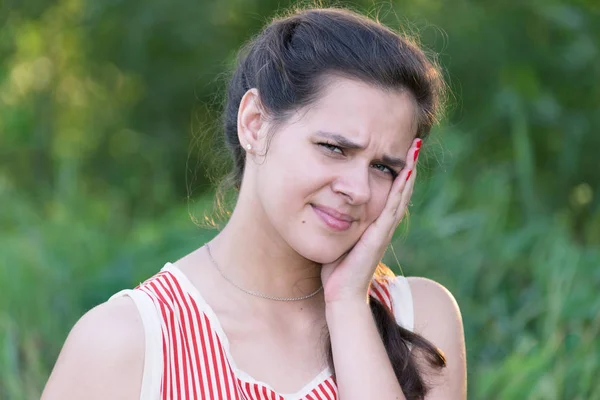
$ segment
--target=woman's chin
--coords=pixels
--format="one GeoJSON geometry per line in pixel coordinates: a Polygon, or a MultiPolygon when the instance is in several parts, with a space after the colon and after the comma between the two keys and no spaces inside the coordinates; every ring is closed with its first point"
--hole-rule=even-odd
{"type": "Polygon", "coordinates": [[[316,244],[311,246],[310,244],[305,244],[304,248],[299,252],[303,257],[312,261],[316,263],[322,264],[326,264],[334,262],[346,253],[351,247],[341,247],[339,244],[330,246],[324,246],[324,242],[320,244],[316,244]]]}

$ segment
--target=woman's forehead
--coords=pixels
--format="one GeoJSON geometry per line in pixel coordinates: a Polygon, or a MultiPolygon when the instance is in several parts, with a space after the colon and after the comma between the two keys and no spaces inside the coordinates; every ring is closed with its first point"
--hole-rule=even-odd
{"type": "Polygon", "coordinates": [[[354,80],[338,78],[329,83],[314,104],[302,117],[304,123],[310,126],[315,130],[338,133],[359,142],[384,141],[390,146],[401,145],[407,141],[411,143],[416,133],[416,103],[412,95],[406,91],[386,91],[376,86],[354,80]]]}

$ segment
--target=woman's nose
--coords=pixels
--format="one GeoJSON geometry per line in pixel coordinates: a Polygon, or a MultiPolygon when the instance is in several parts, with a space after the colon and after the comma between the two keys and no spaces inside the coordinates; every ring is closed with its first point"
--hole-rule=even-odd
{"type": "Polygon", "coordinates": [[[371,192],[369,176],[369,167],[361,166],[359,169],[358,167],[345,170],[343,174],[340,174],[333,184],[332,187],[335,192],[342,194],[347,197],[350,203],[354,205],[363,204],[368,202],[371,196],[371,192]]]}

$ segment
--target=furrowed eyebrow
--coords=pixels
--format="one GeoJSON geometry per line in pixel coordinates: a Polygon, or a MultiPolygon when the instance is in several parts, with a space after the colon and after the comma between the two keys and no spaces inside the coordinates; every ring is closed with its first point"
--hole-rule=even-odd
{"type": "Polygon", "coordinates": [[[319,131],[316,133],[320,136],[325,137],[334,141],[342,147],[349,149],[356,150],[364,150],[365,147],[359,144],[354,142],[347,138],[339,134],[327,132],[319,131]]]}
{"type": "MultiPolygon", "coordinates": [[[[364,150],[364,146],[354,142],[347,138],[339,134],[330,132],[318,131],[316,135],[327,138],[334,141],[342,147],[353,150],[364,150]]],[[[383,155],[380,161],[391,167],[402,169],[406,166],[406,162],[403,158],[398,158],[387,155],[383,155]]]]}
{"type": "Polygon", "coordinates": [[[388,166],[396,168],[401,169],[405,168],[406,164],[405,160],[404,160],[400,158],[391,157],[385,154],[382,158],[382,162],[388,166]]]}

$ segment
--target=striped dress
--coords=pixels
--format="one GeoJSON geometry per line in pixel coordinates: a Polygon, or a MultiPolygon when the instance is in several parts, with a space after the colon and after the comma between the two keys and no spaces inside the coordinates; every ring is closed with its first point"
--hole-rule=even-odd
{"type": "MultiPolygon", "coordinates": [[[[135,303],[143,322],[145,337],[145,356],[140,400],[173,399],[299,400],[337,400],[337,390],[334,378],[328,367],[296,393],[288,394],[277,393],[270,385],[255,379],[237,367],[230,353],[228,340],[215,314],[183,272],[173,264],[167,263],[160,272],[135,288],[121,291],[111,297],[129,296],[135,303]]],[[[411,292],[406,278],[400,276],[382,282],[372,281],[371,294],[392,310],[398,323],[409,330],[413,330],[413,309],[411,292]]]]}

